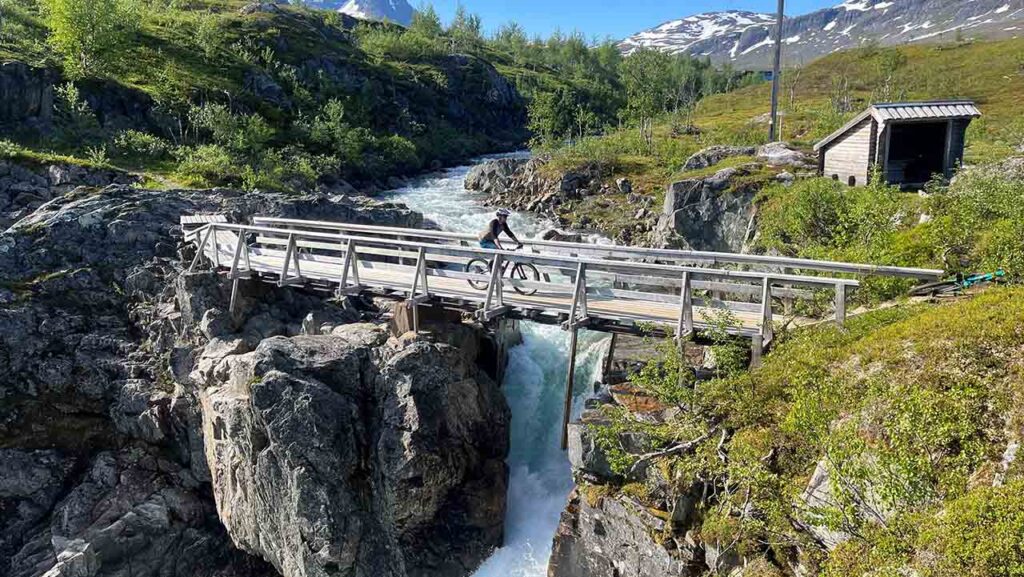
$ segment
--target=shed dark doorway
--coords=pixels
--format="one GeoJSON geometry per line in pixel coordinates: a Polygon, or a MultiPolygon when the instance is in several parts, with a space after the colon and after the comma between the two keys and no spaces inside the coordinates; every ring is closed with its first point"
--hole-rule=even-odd
{"type": "Polygon", "coordinates": [[[888,181],[892,183],[919,184],[927,183],[936,174],[946,174],[946,164],[948,129],[948,122],[915,122],[893,124],[890,128],[889,151],[886,166],[888,181]]]}

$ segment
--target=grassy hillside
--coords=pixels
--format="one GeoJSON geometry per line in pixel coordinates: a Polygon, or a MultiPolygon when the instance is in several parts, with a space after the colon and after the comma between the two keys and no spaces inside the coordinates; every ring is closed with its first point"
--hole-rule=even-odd
{"type": "Polygon", "coordinates": [[[405,37],[393,26],[360,24],[339,14],[286,6],[247,14],[239,10],[249,3],[238,0],[194,0],[170,3],[109,0],[111,6],[127,6],[137,18],[137,26],[125,27],[121,40],[101,53],[103,66],[79,72],[58,49],[44,1],[0,0],[0,61],[18,61],[56,71],[58,91],[53,131],[18,131],[19,125],[5,127],[5,154],[44,158],[57,155],[139,171],[188,185],[225,184],[252,187],[301,188],[341,178],[357,182],[384,182],[388,176],[410,173],[484,153],[521,146],[528,138],[525,100],[514,85],[545,91],[571,84],[569,79],[545,64],[518,62],[476,38],[456,47],[441,28],[426,42],[405,37]],[[127,108],[137,113],[110,119],[127,108]]]}
{"type": "MultiPolygon", "coordinates": [[[[618,470],[626,472],[637,457],[624,453],[616,441],[616,431],[641,431],[654,448],[693,439],[712,429],[717,432],[689,453],[660,460],[650,488],[667,482],[673,494],[702,494],[695,519],[669,530],[720,548],[763,566],[755,575],[919,575],[927,577],[954,575],[1001,576],[1019,575],[1024,563],[1023,467],[1006,450],[1020,442],[1024,393],[1024,371],[1019,360],[1024,341],[1024,289],[996,288],[970,298],[938,305],[901,305],[851,320],[843,329],[827,325],[790,336],[768,356],[762,369],[737,372],[691,389],[679,387],[675,374],[637,383],[669,404],[687,408],[665,424],[653,425],[613,411],[616,425],[601,438],[618,470]],[[827,475],[817,499],[808,499],[805,490],[816,469],[827,475]],[[830,532],[843,536],[837,548],[826,547],[813,536],[830,532]]],[[[625,486],[630,495],[665,495],[657,490],[625,486]]],[[[663,503],[657,496],[645,504],[657,511],[674,500],[671,495],[663,503]]]]}
{"type": "MultiPolygon", "coordinates": [[[[782,80],[783,138],[808,147],[841,125],[872,102],[966,98],[975,100],[985,116],[971,128],[966,161],[977,162],[1002,159],[1024,143],[1024,107],[1019,98],[1024,91],[1024,38],[1000,41],[976,42],[948,45],[912,45],[893,48],[871,47],[832,54],[799,69],[785,71],[782,80]]],[[[698,126],[707,126],[717,133],[733,135],[736,140],[759,142],[762,123],[753,120],[768,111],[770,87],[766,84],[724,95],[716,95],[704,100],[699,107],[698,126]]]]}
{"type": "MultiPolygon", "coordinates": [[[[833,54],[799,69],[786,71],[782,80],[782,132],[785,139],[806,150],[874,101],[958,98],[975,99],[984,114],[968,131],[967,164],[990,164],[1010,157],[1024,142],[1024,39],[949,45],[917,45],[894,48],[866,48],[833,54]]],[[[992,193],[1002,198],[969,220],[948,220],[939,233],[936,224],[917,225],[921,214],[947,211],[940,197],[926,207],[916,195],[876,187],[864,194],[854,195],[835,183],[810,181],[791,189],[769,185],[781,168],[763,167],[733,182],[733,188],[768,187],[762,194],[762,233],[759,248],[795,255],[909,265],[929,265],[955,270],[979,266],[1020,268],[1017,251],[999,250],[1000,256],[979,257],[989,249],[962,242],[969,237],[980,243],[1009,234],[1001,231],[1020,218],[1013,209],[1024,188],[1019,178],[969,179],[959,185],[953,198],[979,200],[992,193]],[[811,230],[829,229],[829,236],[780,233],[779,225],[798,220],[811,230]],[[886,202],[849,206],[857,198],[880,198],[886,202]],[[888,223],[869,232],[869,222],[888,223]]],[[[705,177],[721,168],[756,162],[750,157],[732,158],[713,168],[686,172],[680,168],[690,154],[710,145],[756,145],[766,142],[770,85],[765,83],[701,99],[691,116],[665,115],[655,127],[653,148],[644,147],[635,128],[627,127],[554,150],[549,168],[554,174],[589,162],[602,165],[608,183],[625,176],[633,182],[633,190],[650,197],[655,208],[661,205],[666,184],[684,179],[705,177]]],[[[575,214],[587,214],[605,233],[615,236],[633,226],[634,208],[624,195],[608,194],[586,198],[571,207],[575,214]]]]}
{"type": "MultiPolygon", "coordinates": [[[[1024,39],[952,45],[916,45],[891,48],[871,47],[833,54],[798,69],[787,70],[782,76],[782,133],[785,140],[808,149],[820,138],[841,126],[871,102],[884,101],[961,98],[975,99],[985,116],[973,124],[968,136],[967,163],[985,162],[1003,159],[1024,143],[1024,107],[1019,95],[1024,93],[1024,39]]],[[[694,175],[679,170],[687,156],[704,147],[717,144],[748,145],[763,144],[767,139],[770,83],[763,83],[701,99],[690,117],[667,115],[656,124],[654,147],[648,151],[642,144],[635,129],[628,127],[554,151],[553,169],[567,168],[592,159],[607,164],[614,176],[631,177],[643,192],[657,196],[668,182],[694,175]],[[696,128],[687,130],[688,122],[696,128]]]]}

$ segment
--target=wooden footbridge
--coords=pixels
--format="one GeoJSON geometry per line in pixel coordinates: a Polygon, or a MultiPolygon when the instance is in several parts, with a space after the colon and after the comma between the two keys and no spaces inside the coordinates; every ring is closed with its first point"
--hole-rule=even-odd
{"type": "MultiPolygon", "coordinates": [[[[255,218],[252,225],[230,224],[223,215],[182,216],[186,239],[198,248],[190,272],[205,260],[232,280],[231,308],[235,310],[239,280],[253,278],[286,286],[303,286],[343,295],[376,294],[411,302],[414,331],[419,331],[418,307],[427,304],[471,313],[482,322],[507,317],[559,325],[570,332],[570,354],[574,362],[578,328],[613,333],[659,332],[682,340],[714,325],[751,340],[753,363],[759,362],[763,348],[772,341],[777,318],[797,327],[830,319],[804,317],[793,313],[792,302],[831,299],[830,318],[841,324],[846,319],[847,299],[860,282],[848,276],[890,276],[930,280],[941,278],[942,271],[831,262],[780,257],[656,249],[538,240],[524,241],[524,251],[501,251],[478,248],[476,236],[439,231],[275,218],[255,218]],[[509,278],[500,274],[504,263],[529,265],[539,271],[538,278],[509,278]],[[491,263],[490,273],[467,272],[466,264],[477,258],[491,263]]],[[[570,406],[575,363],[570,362],[566,408],[570,406]]]]}

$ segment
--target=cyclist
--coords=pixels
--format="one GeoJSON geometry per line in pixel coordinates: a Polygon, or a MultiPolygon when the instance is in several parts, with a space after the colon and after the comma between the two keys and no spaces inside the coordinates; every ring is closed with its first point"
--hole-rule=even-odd
{"type": "Polygon", "coordinates": [[[502,208],[497,211],[494,219],[491,220],[486,230],[480,233],[479,238],[479,243],[481,248],[495,250],[505,250],[501,245],[498,238],[503,232],[517,244],[517,248],[521,248],[523,245],[514,234],[508,225],[508,218],[511,214],[510,210],[502,208]]]}

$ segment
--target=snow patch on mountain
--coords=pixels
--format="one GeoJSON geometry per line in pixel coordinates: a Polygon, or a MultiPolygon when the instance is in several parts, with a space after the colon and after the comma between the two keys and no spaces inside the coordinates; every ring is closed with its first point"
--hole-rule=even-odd
{"type": "Polygon", "coordinates": [[[341,13],[364,20],[387,21],[407,26],[411,23],[414,10],[406,0],[349,0],[339,9],[341,13]]]}
{"type": "Polygon", "coordinates": [[[738,39],[747,28],[763,26],[773,21],[772,15],[741,11],[728,11],[695,15],[686,18],[669,21],[649,30],[641,32],[623,41],[620,46],[627,53],[640,48],[657,48],[673,53],[684,52],[700,42],[719,38],[727,38],[733,41],[733,52],[740,50],[738,39]]]}
{"type": "MultiPolygon", "coordinates": [[[[914,42],[938,42],[953,41],[961,37],[993,38],[1014,37],[1024,30],[1024,0],[844,0],[837,5],[804,15],[787,17],[783,29],[785,65],[804,63],[835,51],[875,42],[885,45],[896,45],[914,42]]],[[[619,46],[627,54],[640,48],[653,48],[672,53],[685,53],[709,58],[718,63],[729,63],[739,68],[763,71],[771,67],[775,21],[775,15],[732,10],[700,14],[672,20],[636,34],[622,41],[619,46]]]]}

